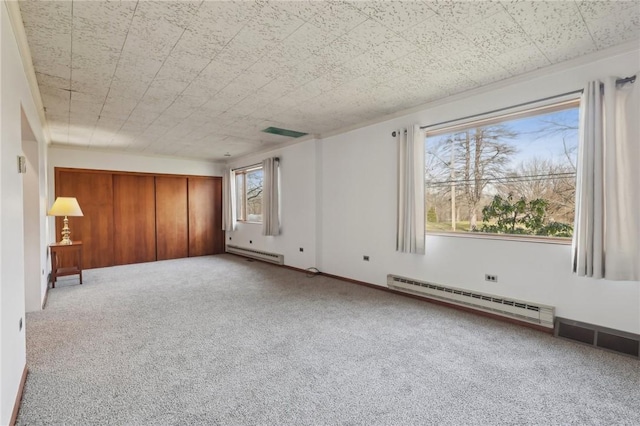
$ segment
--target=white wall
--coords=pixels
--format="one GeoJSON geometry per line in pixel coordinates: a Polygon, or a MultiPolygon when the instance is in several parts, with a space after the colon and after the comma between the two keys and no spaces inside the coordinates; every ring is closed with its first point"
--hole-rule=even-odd
{"type": "Polygon", "coordinates": [[[535,74],[490,91],[434,104],[414,113],[321,140],[321,212],[319,220],[322,235],[321,268],[325,272],[379,285],[386,285],[386,274],[392,273],[443,284],[556,306],[559,316],[640,334],[640,282],[617,282],[579,278],[570,273],[570,246],[564,245],[444,236],[428,236],[426,256],[395,253],[396,199],[396,146],[391,131],[415,123],[426,125],[488,111],[579,89],[590,79],[612,75],[623,77],[637,72],[640,63],[638,49],[598,60],[535,74]],[[498,274],[500,282],[491,284],[483,280],[485,273],[498,274]],[[363,262],[362,255],[370,255],[370,262],[363,262]]]}
{"type": "Polygon", "coordinates": [[[53,181],[53,171],[55,167],[63,167],[89,169],[122,171],[167,174],[196,175],[205,176],[221,176],[224,164],[201,160],[137,154],[121,151],[93,150],[49,145],[49,173],[50,181],[53,181]]]}
{"type": "MultiPolygon", "coordinates": [[[[37,110],[34,103],[9,17],[6,2],[0,5],[0,189],[0,201],[0,424],[8,424],[16,398],[21,376],[26,363],[25,328],[19,329],[18,325],[20,320],[25,321],[25,299],[23,207],[23,175],[18,173],[17,164],[17,157],[22,154],[21,106],[38,143],[38,152],[43,154],[40,159],[40,167],[44,167],[46,161],[44,148],[45,140],[37,110]]],[[[42,245],[40,249],[42,254],[46,251],[46,246],[42,245]]],[[[45,192],[43,184],[40,189],[45,192]]]]}
{"type": "Polygon", "coordinates": [[[315,154],[317,141],[311,140],[262,154],[243,157],[229,162],[230,168],[238,168],[258,163],[267,157],[280,157],[281,191],[281,236],[262,236],[262,224],[250,223],[238,223],[236,230],[226,234],[227,243],[230,244],[283,254],[286,265],[302,269],[316,266],[316,193],[315,189],[316,181],[316,158],[315,154]],[[304,251],[300,252],[301,247],[304,251]]]}

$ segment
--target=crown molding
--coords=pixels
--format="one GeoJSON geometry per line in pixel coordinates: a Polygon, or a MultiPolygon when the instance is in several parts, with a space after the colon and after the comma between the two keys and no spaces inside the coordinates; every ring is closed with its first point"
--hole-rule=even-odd
{"type": "Polygon", "coordinates": [[[46,144],[50,144],[51,140],[49,129],[44,110],[43,102],[41,97],[31,54],[19,6],[19,2],[15,0],[3,1],[6,6],[9,18],[17,45],[33,101],[35,105],[40,121],[42,130],[46,144]]]}

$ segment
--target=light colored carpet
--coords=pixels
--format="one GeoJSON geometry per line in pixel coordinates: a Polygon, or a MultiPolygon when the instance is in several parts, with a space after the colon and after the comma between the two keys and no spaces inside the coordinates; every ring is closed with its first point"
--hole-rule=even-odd
{"type": "Polygon", "coordinates": [[[89,270],[81,287],[75,279],[64,280],[50,292],[46,310],[27,315],[28,375],[18,425],[56,424],[175,425],[198,424],[299,425],[520,424],[640,424],[640,363],[634,359],[557,339],[543,333],[416,300],[320,276],[309,279],[302,273],[229,255],[222,255],[89,270]]]}

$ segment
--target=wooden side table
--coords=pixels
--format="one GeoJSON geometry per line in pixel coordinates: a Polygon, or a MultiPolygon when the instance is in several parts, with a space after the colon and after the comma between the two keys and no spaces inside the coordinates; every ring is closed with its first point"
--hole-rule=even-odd
{"type": "Polygon", "coordinates": [[[50,245],[51,257],[51,274],[52,288],[54,288],[58,277],[78,274],[79,276],[80,284],[82,284],[82,241],[73,241],[72,244],[68,245],[56,243],[50,245]],[[62,266],[61,257],[66,261],[72,260],[71,266],[62,266]]]}

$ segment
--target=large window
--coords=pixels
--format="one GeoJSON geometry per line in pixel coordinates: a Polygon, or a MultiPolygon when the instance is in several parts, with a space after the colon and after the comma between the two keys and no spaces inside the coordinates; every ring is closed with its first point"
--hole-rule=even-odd
{"type": "Polygon", "coordinates": [[[471,232],[571,238],[574,218],[576,164],[578,139],[579,100],[574,100],[531,110],[508,114],[455,127],[427,132],[425,172],[426,186],[426,232],[471,232]]]}
{"type": "Polygon", "coordinates": [[[262,167],[256,167],[238,170],[235,171],[236,179],[236,219],[239,221],[256,222],[262,222],[262,203],[263,181],[263,172],[262,167]]]}

